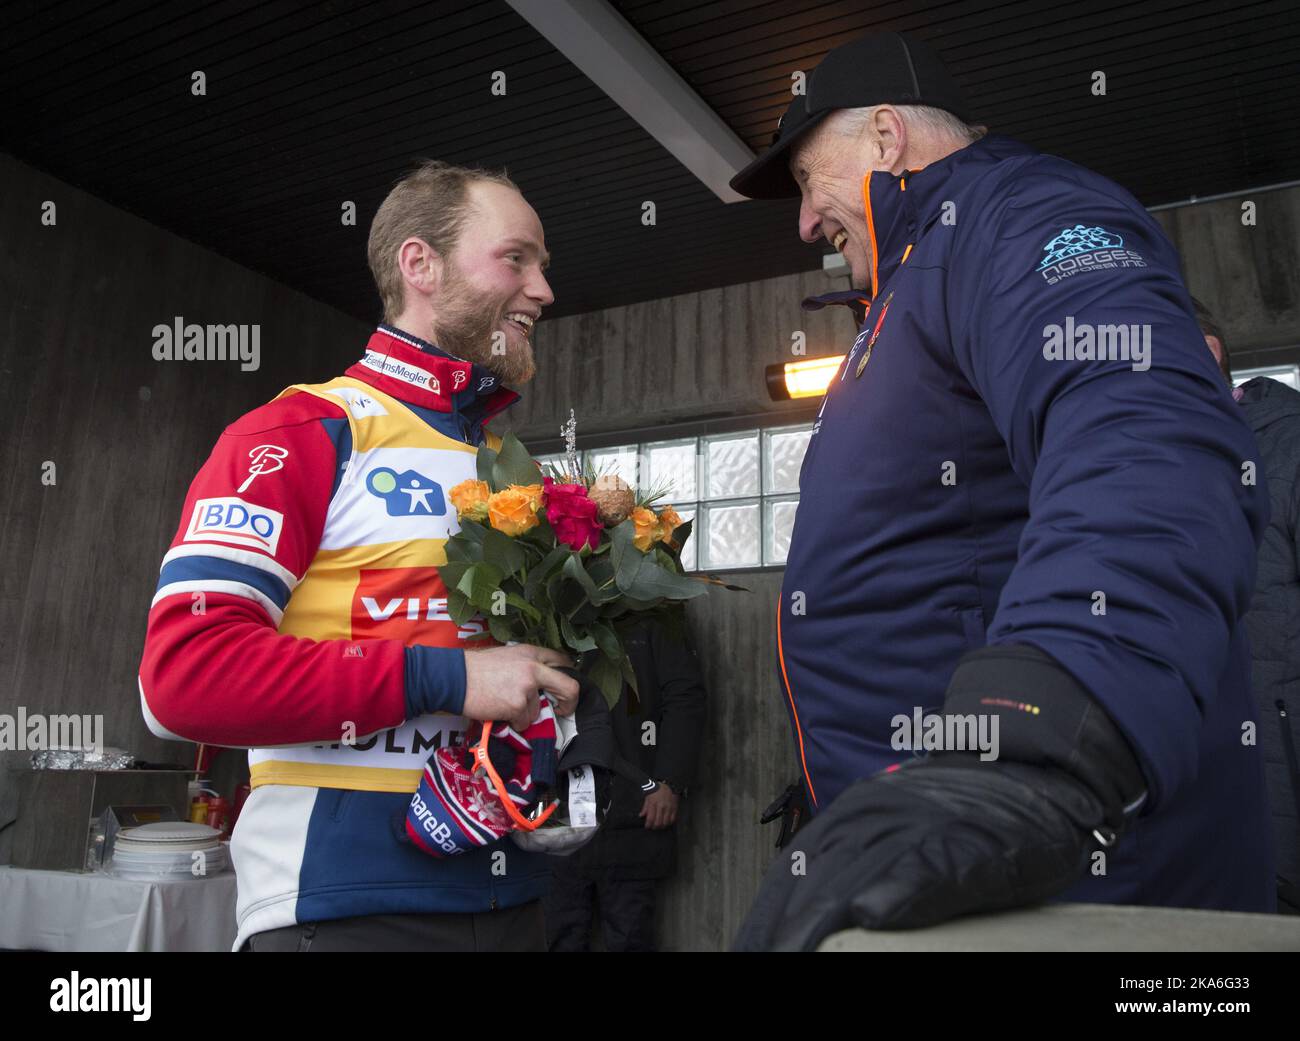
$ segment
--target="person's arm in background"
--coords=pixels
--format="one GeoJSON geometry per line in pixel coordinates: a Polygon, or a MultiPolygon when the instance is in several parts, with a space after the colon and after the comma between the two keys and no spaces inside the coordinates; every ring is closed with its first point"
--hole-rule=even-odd
{"type": "Polygon", "coordinates": [[[804,885],[778,857],[735,944],[739,949],[810,949],[836,928],[921,928],[964,913],[1004,909],[1052,898],[1086,874],[1091,850],[1113,843],[1137,812],[1163,806],[1196,775],[1204,706],[1216,697],[1234,627],[1251,602],[1255,549],[1268,517],[1262,488],[1242,482],[1243,463],[1260,463],[1256,446],[1203,345],[1171,246],[1140,207],[1055,173],[1023,177],[993,206],[968,202],[956,226],[946,305],[956,361],[979,394],[1006,444],[1011,464],[1029,489],[1029,516],[984,647],[959,662],[945,697],[944,713],[998,717],[1001,752],[987,763],[975,752],[940,752],[852,785],[798,835],[810,868],[804,885]],[[1132,361],[1050,361],[1043,348],[1054,329],[1123,325],[1150,330],[1149,368],[1135,371],[1132,361]],[[1075,225],[1097,226],[1122,239],[1130,267],[1078,271],[1052,284],[1037,272],[1047,242],[1075,225]]]}
{"type": "Polygon", "coordinates": [[[653,775],[661,787],[648,797],[642,811],[648,828],[668,827],[675,823],[678,814],[680,794],[695,782],[706,715],[706,691],[698,662],[683,633],[681,638],[676,637],[663,626],[656,624],[649,627],[650,650],[659,684],[661,716],[655,737],[653,775]]]}

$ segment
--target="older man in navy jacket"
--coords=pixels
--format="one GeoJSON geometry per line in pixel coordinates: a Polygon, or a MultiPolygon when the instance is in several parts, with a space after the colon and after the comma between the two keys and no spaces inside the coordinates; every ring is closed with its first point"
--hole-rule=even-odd
{"type": "Polygon", "coordinates": [[[1050,898],[1258,911],[1272,910],[1272,850],[1241,619],[1251,600],[1256,548],[1268,516],[1257,447],[1203,346],[1173,248],[1141,205],[1119,186],[1085,169],[967,125],[965,100],[935,53],[919,40],[893,33],[868,36],[830,52],[784,115],[772,148],[734,179],[733,188],[756,199],[801,195],[800,236],[828,241],[849,260],[855,289],[805,304],[846,303],[858,310],[862,330],[829,387],[810,440],[777,620],[780,673],[814,820],[773,865],[736,945],[743,949],[811,947],[837,927],[902,928],[1050,898]]]}

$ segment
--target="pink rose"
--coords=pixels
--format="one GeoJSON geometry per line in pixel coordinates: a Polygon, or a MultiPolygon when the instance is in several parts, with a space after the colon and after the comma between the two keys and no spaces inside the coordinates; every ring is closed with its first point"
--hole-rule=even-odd
{"type": "Polygon", "coordinates": [[[585,486],[578,484],[558,484],[549,477],[545,477],[543,502],[546,515],[559,541],[578,551],[588,543],[593,549],[598,547],[602,526],[598,518],[598,504],[589,498],[585,486]]]}

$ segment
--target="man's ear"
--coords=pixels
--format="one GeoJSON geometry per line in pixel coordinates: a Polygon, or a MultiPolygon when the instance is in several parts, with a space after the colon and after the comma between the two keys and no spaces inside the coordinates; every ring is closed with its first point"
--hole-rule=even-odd
{"type": "Polygon", "coordinates": [[[878,169],[886,169],[892,172],[900,172],[895,168],[901,168],[907,144],[907,129],[897,109],[893,105],[884,104],[876,107],[872,115],[870,123],[872,134],[873,160],[879,163],[878,169]]]}
{"type": "Polygon", "coordinates": [[[428,296],[437,292],[441,282],[443,270],[443,262],[441,256],[425,241],[417,237],[407,238],[399,247],[398,256],[398,267],[405,283],[423,295],[428,296]]]}

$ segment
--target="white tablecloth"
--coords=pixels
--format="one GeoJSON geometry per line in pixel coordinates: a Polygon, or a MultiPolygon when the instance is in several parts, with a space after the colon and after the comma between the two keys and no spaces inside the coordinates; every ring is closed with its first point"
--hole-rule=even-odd
{"type": "Polygon", "coordinates": [[[236,935],[235,911],[236,884],[233,870],[199,879],[160,882],[132,881],[97,873],[46,871],[0,866],[0,948],[60,951],[230,951],[236,935]]]}

